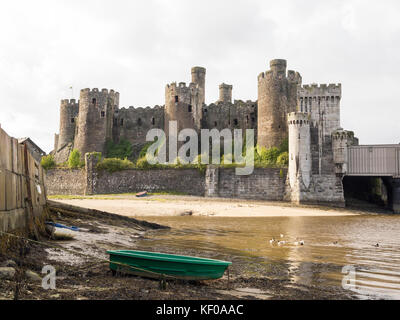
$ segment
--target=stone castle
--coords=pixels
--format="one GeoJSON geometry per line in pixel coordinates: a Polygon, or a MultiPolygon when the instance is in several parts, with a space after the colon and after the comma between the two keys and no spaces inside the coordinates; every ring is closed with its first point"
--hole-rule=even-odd
{"type": "Polygon", "coordinates": [[[178,124],[178,130],[189,128],[199,131],[203,129],[255,129],[257,145],[268,148],[279,145],[289,137],[289,170],[287,184],[290,190],[286,195],[287,199],[296,202],[318,202],[325,201],[344,205],[342,181],[341,173],[345,162],[342,152],[348,145],[359,144],[353,133],[340,129],[341,84],[303,85],[300,73],[288,70],[286,60],[277,59],[270,62],[270,69],[258,75],[258,101],[232,101],[232,85],[221,84],[219,88],[219,101],[209,104],[205,103],[206,68],[196,67],[191,69],[192,81],[188,86],[185,82],[167,84],[165,91],[165,105],[145,108],[119,108],[119,93],[112,90],[84,89],[80,91],[80,100],[62,100],[60,111],[60,133],[55,135],[54,155],[57,163],[66,161],[71,151],[75,148],[83,154],[95,151],[105,153],[107,139],[117,143],[122,139],[128,140],[134,148],[134,154],[138,153],[146,143],[146,133],[153,128],[164,129],[168,136],[168,121],[175,120],[178,124]]]}

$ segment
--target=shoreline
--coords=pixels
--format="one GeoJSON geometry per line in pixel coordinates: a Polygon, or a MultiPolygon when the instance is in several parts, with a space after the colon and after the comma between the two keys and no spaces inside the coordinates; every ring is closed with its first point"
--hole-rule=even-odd
{"type": "Polygon", "coordinates": [[[366,212],[344,208],[327,207],[306,205],[295,205],[292,203],[237,199],[211,198],[177,195],[152,195],[142,198],[137,198],[133,195],[100,195],[98,196],[71,196],[70,198],[63,196],[51,196],[52,200],[67,204],[114,213],[119,215],[131,217],[184,216],[231,217],[300,217],[343,216],[355,216],[367,213],[366,212]]]}

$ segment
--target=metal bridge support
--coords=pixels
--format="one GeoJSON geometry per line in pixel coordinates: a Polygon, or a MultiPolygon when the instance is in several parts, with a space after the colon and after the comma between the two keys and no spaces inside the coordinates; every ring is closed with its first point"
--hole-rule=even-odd
{"type": "Polygon", "coordinates": [[[400,178],[394,178],[392,181],[392,208],[394,212],[395,213],[400,214],[400,178]]]}

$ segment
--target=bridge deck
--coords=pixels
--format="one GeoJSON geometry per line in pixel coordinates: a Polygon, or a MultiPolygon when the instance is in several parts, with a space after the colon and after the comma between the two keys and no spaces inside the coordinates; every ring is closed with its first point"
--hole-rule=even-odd
{"type": "Polygon", "coordinates": [[[362,145],[360,146],[352,146],[348,148],[348,162],[347,175],[352,176],[385,176],[400,177],[400,145],[362,145]]]}

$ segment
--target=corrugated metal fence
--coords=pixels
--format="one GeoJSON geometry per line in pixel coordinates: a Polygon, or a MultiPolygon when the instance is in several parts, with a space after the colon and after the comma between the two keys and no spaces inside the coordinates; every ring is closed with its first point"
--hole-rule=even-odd
{"type": "Polygon", "coordinates": [[[366,145],[364,146],[353,146],[348,148],[348,170],[347,175],[354,176],[385,176],[400,177],[400,145],[366,145]]]}
{"type": "Polygon", "coordinates": [[[9,137],[5,131],[0,128],[0,231],[10,231],[16,229],[24,228],[32,218],[40,216],[46,203],[46,196],[43,170],[39,163],[35,160],[28,150],[26,145],[18,144],[17,139],[9,137]]]}

